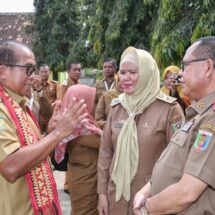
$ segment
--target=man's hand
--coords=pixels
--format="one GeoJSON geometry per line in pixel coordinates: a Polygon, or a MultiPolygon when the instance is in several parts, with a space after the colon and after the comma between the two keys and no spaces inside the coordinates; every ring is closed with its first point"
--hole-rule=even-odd
{"type": "Polygon", "coordinates": [[[98,209],[99,215],[108,215],[108,203],[107,196],[103,194],[100,194],[99,196],[98,205],[98,209]]]}
{"type": "Polygon", "coordinates": [[[55,129],[57,124],[57,122],[60,116],[61,102],[62,101],[58,100],[55,102],[55,104],[52,116],[49,121],[47,131],[47,133],[49,133],[55,129]]]}
{"type": "Polygon", "coordinates": [[[60,112],[59,111],[59,105],[56,104],[54,113],[55,117],[54,122],[55,129],[59,134],[62,138],[69,136],[83,119],[87,116],[87,113],[84,112],[85,107],[86,109],[86,104],[85,104],[83,99],[78,102],[77,102],[76,98],[73,98],[71,103],[70,103],[69,107],[60,112]]]}

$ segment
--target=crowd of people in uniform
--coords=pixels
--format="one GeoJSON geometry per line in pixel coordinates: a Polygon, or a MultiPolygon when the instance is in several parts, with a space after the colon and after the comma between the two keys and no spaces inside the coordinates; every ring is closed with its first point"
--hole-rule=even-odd
{"type": "Polygon", "coordinates": [[[201,38],[192,44],[187,50],[182,61],[181,68],[173,65],[167,67],[162,74],[163,84],[160,88],[160,72],[153,56],[145,50],[129,47],[122,53],[118,70],[116,61],[111,58],[105,59],[103,63],[104,78],[96,81],[95,86],[88,86],[80,83],[81,67],[81,62],[75,61],[70,61],[67,66],[68,79],[62,84],[49,78],[51,72],[48,65],[44,64],[36,72],[36,61],[33,52],[25,45],[12,41],[0,43],[0,208],[0,214],[9,215],[62,215],[54,179],[52,174],[53,168],[49,158],[53,156],[58,164],[68,155],[65,177],[64,191],[70,195],[72,215],[116,215],[120,214],[131,215],[158,214],[215,215],[215,198],[215,171],[213,162],[215,155],[215,36],[201,38]]]}

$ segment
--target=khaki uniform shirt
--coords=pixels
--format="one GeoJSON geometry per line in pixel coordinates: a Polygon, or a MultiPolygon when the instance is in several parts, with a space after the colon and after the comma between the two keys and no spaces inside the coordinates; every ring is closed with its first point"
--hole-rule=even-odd
{"type": "MultiPolygon", "coordinates": [[[[39,92],[34,91],[35,101],[36,102],[40,105],[39,106],[38,113],[39,111],[38,121],[42,132],[45,133],[47,129],[48,123],[51,117],[53,112],[53,108],[52,105],[48,99],[44,94],[44,92],[43,90],[39,92]]],[[[32,109],[33,111],[33,106],[32,109]]]]}
{"type": "Polygon", "coordinates": [[[135,194],[150,180],[153,167],[156,161],[165,147],[166,147],[174,131],[174,124],[182,121],[183,117],[183,113],[181,108],[177,102],[173,102],[172,104],[156,99],[144,112],[136,117],[137,132],[139,151],[139,160],[137,172],[131,184],[131,197],[128,203],[123,197],[117,202],[115,202],[115,185],[112,180],[111,177],[115,159],[116,147],[118,137],[124,122],[128,117],[126,110],[119,104],[114,105],[110,112],[104,129],[103,136],[100,147],[98,165],[98,194],[106,194],[108,198],[109,208],[109,214],[113,215],[117,215],[121,214],[126,215],[133,215],[133,199],[135,194]]]}
{"type": "Polygon", "coordinates": [[[115,89],[112,90],[108,92],[104,92],[102,96],[101,96],[97,105],[95,115],[95,119],[97,122],[100,128],[103,129],[104,125],[106,121],[111,107],[110,102],[111,104],[112,99],[117,98],[120,94],[120,92],[115,89]]]}
{"type": "Polygon", "coordinates": [[[115,79],[112,79],[114,80],[110,83],[106,82],[105,80],[106,79],[101,79],[103,80],[98,80],[95,85],[96,91],[95,102],[95,106],[96,106],[99,100],[103,93],[104,92],[111,90],[114,88],[115,88],[115,79]],[[107,90],[106,88],[107,86],[107,90]],[[105,84],[106,83],[106,86],[105,84]]]}
{"type": "Polygon", "coordinates": [[[48,124],[53,112],[53,108],[52,105],[57,99],[57,94],[59,86],[58,82],[57,82],[53,80],[49,80],[42,86],[42,90],[39,92],[34,91],[35,96],[35,100],[39,103],[39,115],[38,119],[41,129],[43,133],[46,132],[48,124]]]}
{"type": "Polygon", "coordinates": [[[173,136],[170,143],[158,160],[153,171],[152,178],[152,196],[160,192],[167,187],[179,181],[184,173],[191,175],[203,181],[208,184],[208,186],[199,199],[186,209],[178,214],[183,215],[210,215],[215,214],[215,162],[215,110],[214,106],[215,98],[215,91],[190,106],[186,111],[186,119],[179,130],[173,136]]]}
{"type": "Polygon", "coordinates": [[[60,100],[62,100],[65,95],[66,92],[70,86],[80,83],[78,81],[77,83],[70,79],[69,79],[65,81],[64,82],[59,88],[59,91],[57,95],[57,99],[60,100]]]}
{"type": "MultiPolygon", "coordinates": [[[[0,215],[32,215],[34,214],[32,209],[28,186],[26,182],[24,177],[21,177],[12,184],[7,181],[0,175],[0,215]]],[[[17,131],[15,126],[10,118],[10,116],[3,102],[1,100],[0,105],[0,162],[8,156],[20,148],[20,143],[17,131]]],[[[7,91],[15,100],[18,104],[25,103],[25,98],[20,96],[16,94],[11,91],[7,90],[7,91]]],[[[26,112],[26,116],[32,125],[38,130],[36,126],[30,116],[26,112]]]]}
{"type": "Polygon", "coordinates": [[[59,85],[59,83],[53,80],[48,80],[44,86],[42,88],[44,96],[45,96],[50,103],[51,104],[57,100],[57,96],[59,85]]]}

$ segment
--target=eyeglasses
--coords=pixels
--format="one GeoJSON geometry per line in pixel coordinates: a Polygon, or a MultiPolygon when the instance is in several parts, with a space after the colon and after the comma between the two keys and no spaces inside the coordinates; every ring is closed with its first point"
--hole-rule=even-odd
{"type": "Polygon", "coordinates": [[[208,58],[199,58],[201,59],[196,59],[184,62],[182,60],[181,65],[181,70],[184,71],[186,65],[190,64],[190,63],[202,61],[208,60],[208,58]]]}
{"type": "Polygon", "coordinates": [[[17,67],[26,68],[26,74],[29,78],[33,73],[35,74],[37,70],[37,69],[36,65],[30,65],[32,64],[27,65],[23,65],[9,64],[4,64],[5,66],[12,67],[17,67]]]}

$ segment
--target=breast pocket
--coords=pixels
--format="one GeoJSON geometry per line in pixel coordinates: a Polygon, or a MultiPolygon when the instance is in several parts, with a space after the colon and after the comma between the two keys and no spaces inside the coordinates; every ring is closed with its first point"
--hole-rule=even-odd
{"type": "Polygon", "coordinates": [[[170,142],[167,147],[163,152],[158,160],[159,161],[163,160],[168,161],[172,161],[168,164],[173,166],[176,160],[178,164],[179,163],[182,162],[184,155],[184,149],[187,138],[187,133],[186,133],[182,131],[176,131],[176,132],[172,137],[170,141],[170,142]]]}
{"type": "Polygon", "coordinates": [[[173,136],[171,139],[171,142],[175,144],[180,147],[183,147],[184,146],[187,139],[188,134],[186,132],[182,131],[179,131],[174,135],[173,136]]]}

